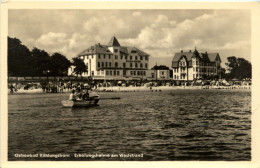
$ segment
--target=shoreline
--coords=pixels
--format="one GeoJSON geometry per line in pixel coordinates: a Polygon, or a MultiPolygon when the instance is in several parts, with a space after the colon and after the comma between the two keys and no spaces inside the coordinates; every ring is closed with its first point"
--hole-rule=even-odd
{"type": "MultiPolygon", "coordinates": [[[[143,86],[139,87],[128,87],[114,86],[112,87],[100,87],[92,91],[99,92],[158,92],[174,90],[251,90],[251,86],[164,86],[152,87],[150,90],[150,87],[143,86]]],[[[12,93],[8,92],[8,94],[12,95],[12,94],[16,95],[17,94],[46,94],[46,92],[43,92],[42,89],[35,89],[31,90],[19,90],[16,92],[12,93]]],[[[70,93],[70,91],[68,90],[66,90],[62,92],[56,92],[60,94],[65,93],[70,93]]]]}

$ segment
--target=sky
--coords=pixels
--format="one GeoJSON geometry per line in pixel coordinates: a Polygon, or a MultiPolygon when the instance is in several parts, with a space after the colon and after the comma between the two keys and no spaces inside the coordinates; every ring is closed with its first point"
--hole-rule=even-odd
{"type": "Polygon", "coordinates": [[[8,13],[8,37],[17,38],[30,49],[34,47],[44,50],[51,54],[55,52],[58,52],[66,56],[70,60],[82,51],[90,46],[98,43],[107,44],[112,36],[116,36],[121,46],[133,46],[142,50],[150,55],[150,67],[156,64],[171,66],[171,62],[173,57],[176,52],[193,50],[196,48],[200,52],[219,53],[222,60],[222,66],[226,62],[228,56],[234,56],[244,58],[251,62],[251,15],[250,10],[234,10],[212,9],[206,10],[196,9],[192,10],[176,9],[152,10],[148,9],[138,10],[95,10],[47,9],[11,9],[8,13]]]}

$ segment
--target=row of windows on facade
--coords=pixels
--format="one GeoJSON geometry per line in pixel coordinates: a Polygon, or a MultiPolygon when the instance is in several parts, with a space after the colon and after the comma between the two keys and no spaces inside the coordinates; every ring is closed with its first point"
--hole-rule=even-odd
{"type": "MultiPolygon", "coordinates": [[[[193,78],[199,78],[200,77],[201,79],[202,75],[203,74],[193,74],[193,78]]],[[[180,79],[185,79],[186,77],[186,75],[182,75],[181,74],[180,79]]],[[[174,79],[179,79],[179,76],[175,75],[174,74],[174,79]]]]}
{"type": "MultiPolygon", "coordinates": [[[[213,66],[218,64],[216,63],[217,64],[213,63],[209,63],[196,61],[195,61],[193,61],[192,65],[196,65],[205,66],[213,66]]],[[[182,61],[180,61],[179,64],[179,66],[186,66],[186,62],[182,61]]]]}
{"type": "MultiPolygon", "coordinates": [[[[211,73],[209,72],[213,73],[213,72],[217,73],[217,69],[213,67],[214,68],[200,68],[196,67],[196,69],[194,66],[193,71],[196,72],[207,72],[211,73]]],[[[180,68],[180,72],[183,72],[187,70],[186,68],[180,68]]],[[[179,69],[178,68],[174,68],[174,72],[177,73],[179,72],[179,69]]]]}
{"type": "MultiPolygon", "coordinates": [[[[116,76],[123,75],[119,72],[121,71],[113,70],[109,70],[111,71],[106,71],[106,75],[108,76],[112,76],[112,75],[116,76]]],[[[130,75],[145,76],[146,74],[146,72],[144,71],[130,71],[130,75]]],[[[97,75],[103,75],[104,73],[104,71],[97,71],[97,75]]]]}
{"type": "MultiPolygon", "coordinates": [[[[118,58],[127,60],[128,58],[128,56],[126,55],[120,55],[120,57],[117,56],[119,55],[115,55],[115,59],[119,59],[118,58]]],[[[148,56],[139,56],[139,60],[144,60],[142,59],[148,60],[148,56]],[[143,58],[144,57],[146,58],[143,58]]],[[[106,58],[111,59],[112,57],[112,55],[105,55],[104,53],[103,58],[106,59],[106,58]]],[[[87,55],[86,58],[89,59],[93,59],[94,57],[94,55],[87,55]]],[[[101,59],[102,55],[100,54],[98,54],[98,59],[101,59]]],[[[129,59],[132,60],[133,60],[133,55],[132,57],[130,54],[129,59]]],[[[136,61],[137,59],[138,61],[138,56],[137,56],[134,57],[136,61]]]]}
{"type": "MultiPolygon", "coordinates": [[[[101,68],[106,67],[112,67],[112,63],[110,62],[98,62],[98,68],[103,67],[101,68]]],[[[120,66],[119,65],[118,62],[115,62],[115,66],[116,68],[120,66]]],[[[133,64],[135,65],[135,68],[138,68],[138,63],[133,64]]],[[[123,63],[123,68],[126,68],[126,63],[123,63]]],[[[143,64],[141,62],[140,64],[140,68],[143,68],[143,64]]],[[[148,68],[148,64],[146,62],[145,64],[145,68],[148,68]]],[[[133,65],[131,62],[130,65],[131,69],[133,66],[133,65]]]]}

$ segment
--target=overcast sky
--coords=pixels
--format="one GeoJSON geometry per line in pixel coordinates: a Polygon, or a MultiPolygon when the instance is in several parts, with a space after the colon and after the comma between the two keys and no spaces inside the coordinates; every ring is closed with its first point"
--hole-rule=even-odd
{"type": "Polygon", "coordinates": [[[83,50],[96,43],[107,44],[112,36],[115,35],[122,46],[134,46],[142,50],[151,55],[150,63],[152,67],[155,63],[171,66],[171,60],[175,53],[181,50],[192,50],[196,47],[199,52],[219,52],[223,63],[226,62],[226,57],[231,56],[242,57],[250,61],[251,59],[251,15],[249,10],[47,10],[43,9],[37,10],[9,10],[9,21],[8,36],[20,39],[30,50],[34,47],[44,50],[51,54],[55,52],[60,52],[70,59],[75,56],[83,50]]]}

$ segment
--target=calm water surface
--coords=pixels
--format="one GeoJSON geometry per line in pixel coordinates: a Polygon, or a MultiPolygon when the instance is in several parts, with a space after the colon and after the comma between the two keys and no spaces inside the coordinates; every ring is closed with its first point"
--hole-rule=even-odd
{"type": "Polygon", "coordinates": [[[63,108],[60,102],[64,99],[68,99],[69,94],[41,94],[9,95],[8,130],[8,154],[9,160],[251,160],[251,92],[244,90],[176,90],[174,91],[152,92],[133,92],[101,93],[101,97],[121,97],[121,100],[100,100],[99,106],[90,108],[63,108]],[[143,154],[143,158],[78,158],[72,157],[76,154],[143,154]],[[36,153],[55,154],[70,154],[70,158],[16,158],[14,154],[38,154],[36,153]]]}

